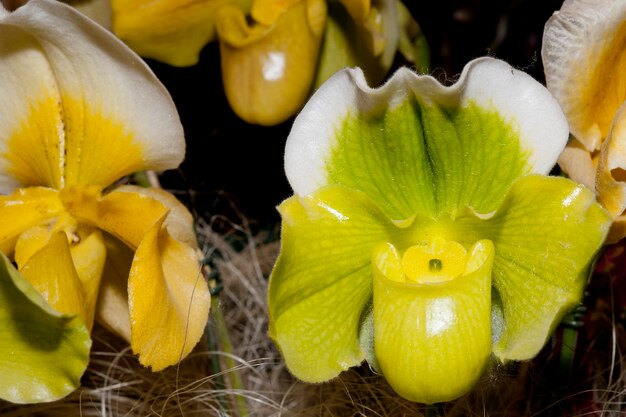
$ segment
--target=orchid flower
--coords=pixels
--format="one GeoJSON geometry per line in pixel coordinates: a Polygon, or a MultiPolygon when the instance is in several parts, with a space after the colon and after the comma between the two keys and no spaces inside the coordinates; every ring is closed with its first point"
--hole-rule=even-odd
{"type": "Polygon", "coordinates": [[[254,0],[250,14],[253,24],[247,23],[244,11],[232,5],[222,9],[217,28],[220,50],[223,82],[227,98],[234,111],[247,122],[265,125],[277,124],[294,115],[302,106],[312,90],[336,71],[346,66],[360,65],[368,71],[368,77],[375,82],[380,81],[391,65],[397,49],[398,35],[395,0],[342,0],[338,2],[322,0],[296,0],[280,2],[273,0],[254,0]]]}
{"type": "Polygon", "coordinates": [[[115,37],[68,6],[49,0],[33,0],[13,12],[0,10],[0,84],[3,92],[0,101],[0,250],[16,264],[20,273],[54,310],[69,317],[79,317],[88,330],[98,321],[129,341],[140,362],[156,371],[176,363],[187,355],[201,337],[207,320],[210,298],[207,286],[200,273],[199,256],[190,214],[182,204],[165,191],[128,185],[116,187],[115,181],[137,170],[175,168],[183,160],[185,148],[182,128],[174,104],[164,88],[144,63],[115,37]]]}
{"type": "Polygon", "coordinates": [[[285,146],[285,170],[295,194],[278,206],[282,217],[282,249],[269,281],[270,334],[280,349],[290,372],[309,383],[326,381],[366,359],[400,395],[416,402],[431,403],[455,399],[470,389],[494,357],[500,361],[533,359],[563,316],[580,301],[590,266],[606,235],[611,219],[587,188],[566,178],[547,176],[566,143],[569,129],[558,104],[542,85],[501,61],[483,57],[468,64],[456,84],[446,88],[432,78],[401,68],[381,88],[371,89],[359,69],[344,69],[329,79],[311,98],[296,119],[285,146]]]}
{"type": "Polygon", "coordinates": [[[418,26],[405,6],[398,0],[182,0],[91,0],[85,1],[65,0],[102,23],[142,56],[159,60],[175,66],[188,66],[197,63],[200,51],[209,42],[219,40],[223,83],[226,96],[231,107],[238,116],[247,122],[263,125],[274,125],[284,121],[299,111],[311,92],[336,71],[347,66],[362,66],[371,82],[380,82],[388,71],[398,50],[409,60],[424,60],[424,41],[418,26]]]}
{"type": "Polygon", "coordinates": [[[626,2],[610,0],[593,1],[579,0],[566,0],[561,9],[552,16],[545,25],[542,50],[547,87],[554,95],[561,105],[569,123],[573,137],[559,160],[560,168],[573,179],[586,185],[596,192],[598,199],[615,219],[607,240],[609,244],[626,237],[626,186],[624,172],[626,168],[626,88],[626,50],[623,45],[626,38],[626,2]]]}

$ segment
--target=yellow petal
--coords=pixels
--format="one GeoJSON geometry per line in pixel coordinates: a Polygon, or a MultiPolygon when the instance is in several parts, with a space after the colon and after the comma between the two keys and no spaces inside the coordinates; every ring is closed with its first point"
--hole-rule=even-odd
{"type": "Polygon", "coordinates": [[[325,0],[301,0],[282,13],[273,25],[267,26],[260,23],[250,26],[243,11],[233,6],[223,7],[216,27],[219,35],[223,83],[226,95],[230,105],[238,116],[250,123],[265,125],[272,125],[280,123],[290,117],[301,108],[309,94],[315,72],[327,12],[325,0]]]}
{"type": "Polygon", "coordinates": [[[20,270],[22,274],[54,309],[62,313],[71,314],[76,314],[83,318],[88,328],[91,329],[92,322],[88,319],[93,316],[94,304],[87,305],[80,280],[73,264],[66,235],[62,232],[58,232],[51,237],[47,245],[31,257],[28,261],[20,270]]]}
{"type": "Polygon", "coordinates": [[[571,0],[565,2],[562,8],[548,20],[544,32],[542,52],[547,86],[560,103],[569,121],[572,133],[588,150],[592,151],[600,148],[601,142],[608,134],[614,115],[626,98],[626,50],[623,46],[626,42],[626,2],[609,0],[588,1],[584,0],[571,0]]]}
{"type": "Polygon", "coordinates": [[[50,237],[59,230],[52,231],[51,229],[45,226],[36,226],[26,230],[21,234],[19,236],[15,245],[15,249],[14,260],[18,268],[22,268],[30,258],[48,244],[50,237]]]}
{"type": "MultiPolygon", "coordinates": [[[[626,104],[619,109],[616,115],[608,137],[601,147],[597,170],[597,177],[596,190],[599,202],[604,206],[615,219],[622,215],[626,207],[626,104]]],[[[616,230],[612,230],[609,237],[616,240],[608,243],[612,243],[626,236],[619,236],[616,230]]]]}
{"type": "Polygon", "coordinates": [[[139,362],[157,371],[174,364],[185,358],[202,336],[207,321],[210,304],[210,293],[206,282],[200,270],[199,261],[196,251],[172,238],[159,222],[150,231],[137,249],[131,269],[128,284],[131,327],[131,346],[134,352],[139,354],[139,362]]]}
{"type": "Polygon", "coordinates": [[[95,230],[87,235],[77,243],[70,246],[70,251],[75,269],[80,280],[83,291],[85,305],[95,307],[88,310],[87,323],[93,323],[100,285],[105,263],[107,253],[101,231],[95,230]]]}
{"type": "Polygon", "coordinates": [[[56,190],[45,188],[29,188],[27,189],[21,189],[10,195],[6,196],[0,196],[0,250],[8,256],[12,254],[18,237],[23,232],[37,225],[53,222],[57,218],[63,215],[64,209],[56,190]]]}
{"type": "Polygon", "coordinates": [[[588,150],[577,140],[573,139],[568,144],[559,157],[558,162],[561,169],[573,180],[586,186],[591,190],[595,190],[596,174],[596,165],[593,160],[592,153],[588,150]]]}
{"type": "Polygon", "coordinates": [[[75,218],[106,231],[112,234],[133,248],[138,247],[144,236],[169,210],[159,201],[146,195],[130,192],[114,191],[102,196],[101,191],[98,187],[75,187],[61,190],[61,197],[68,212],[75,218]]]}
{"type": "Polygon", "coordinates": [[[111,0],[114,15],[113,22],[113,32],[123,40],[140,55],[151,58],[176,66],[189,66],[197,63],[199,54],[202,48],[215,38],[215,22],[217,11],[225,4],[234,4],[248,12],[252,0],[137,0],[130,2],[126,0],[111,0]]]}
{"type": "Polygon", "coordinates": [[[107,254],[105,266],[98,296],[98,300],[96,312],[96,320],[114,333],[130,342],[131,338],[130,321],[127,285],[128,287],[128,278],[134,254],[125,244],[109,235],[105,239],[107,254]]]}
{"type": "Polygon", "coordinates": [[[257,22],[266,26],[269,26],[275,23],[281,15],[290,8],[303,0],[254,0],[250,13],[253,19],[257,22]]]}
{"type": "Polygon", "coordinates": [[[5,75],[0,81],[3,94],[0,100],[0,124],[2,131],[0,143],[0,189],[5,191],[19,184],[26,186],[43,185],[54,187],[88,184],[107,185],[124,175],[140,169],[162,170],[176,167],[183,159],[185,146],[182,128],[170,96],[145,63],[110,33],[72,8],[59,2],[32,0],[14,12],[6,15],[0,21],[0,54],[5,57],[0,63],[0,71],[5,75]]]}
{"type": "Polygon", "coordinates": [[[198,248],[197,238],[195,233],[193,217],[187,208],[172,194],[162,189],[151,187],[142,187],[130,185],[125,185],[115,189],[116,192],[122,192],[137,193],[157,200],[170,210],[165,220],[164,224],[170,234],[176,239],[194,248],[198,248]]]}

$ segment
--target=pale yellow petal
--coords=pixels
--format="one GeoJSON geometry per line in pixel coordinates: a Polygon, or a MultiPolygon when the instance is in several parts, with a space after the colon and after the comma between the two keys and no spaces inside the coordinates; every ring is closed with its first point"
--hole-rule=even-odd
{"type": "Polygon", "coordinates": [[[47,245],[31,257],[28,261],[19,271],[54,309],[62,313],[71,314],[76,314],[83,318],[87,327],[91,329],[94,305],[87,304],[82,286],[72,260],[66,235],[62,232],[57,232],[50,239],[47,245]]]}
{"type": "Polygon", "coordinates": [[[133,248],[139,245],[145,235],[168,211],[167,207],[157,200],[146,195],[131,192],[113,191],[103,196],[99,187],[77,187],[61,190],[61,197],[68,212],[74,217],[81,221],[106,231],[112,234],[133,248]]]}
{"type": "Polygon", "coordinates": [[[109,235],[105,235],[105,241],[107,252],[105,267],[99,293],[96,314],[96,320],[109,330],[130,342],[131,338],[130,321],[127,285],[128,287],[128,278],[134,254],[125,244],[109,235]]]}
{"type": "Polygon", "coordinates": [[[110,0],[62,0],[78,10],[82,13],[95,21],[105,28],[110,30],[112,26],[112,6],[110,0]]]}
{"type": "Polygon", "coordinates": [[[55,1],[31,0],[26,5],[0,19],[0,52],[5,57],[0,64],[0,71],[4,74],[0,83],[3,93],[0,103],[1,125],[5,132],[0,138],[0,171],[14,182],[0,178],[0,184],[45,185],[55,187],[88,184],[108,185],[120,177],[140,169],[162,170],[176,167],[183,160],[185,147],[182,128],[172,98],[144,62],[113,35],[71,7],[55,1]]]}
{"type": "Polygon", "coordinates": [[[542,52],[547,86],[561,104],[570,124],[572,133],[590,151],[599,149],[602,141],[608,134],[614,114],[626,98],[626,50],[623,46],[626,42],[626,2],[610,0],[566,0],[559,12],[555,13],[547,22],[544,31],[542,52]]]}
{"type": "Polygon", "coordinates": [[[591,190],[595,190],[596,174],[596,165],[593,161],[591,152],[584,147],[581,143],[574,139],[568,144],[559,157],[558,162],[561,169],[573,180],[586,186],[591,190]]]}
{"type": "Polygon", "coordinates": [[[268,26],[260,23],[249,25],[244,14],[239,8],[232,6],[222,8],[217,25],[217,30],[219,35],[223,83],[228,102],[237,115],[247,122],[262,125],[275,125],[289,118],[301,108],[309,94],[315,74],[327,11],[325,0],[301,0],[282,13],[272,25],[268,26]]]}
{"type": "Polygon", "coordinates": [[[193,216],[186,207],[172,194],[162,189],[151,187],[142,187],[130,185],[127,185],[116,188],[115,192],[129,192],[147,196],[159,201],[170,211],[165,220],[164,224],[170,234],[176,239],[194,248],[198,248],[197,238],[195,233],[193,216]]]}
{"type": "Polygon", "coordinates": [[[152,228],[136,251],[130,273],[128,286],[131,326],[131,346],[134,352],[138,354],[140,363],[157,371],[178,362],[187,356],[200,339],[207,321],[210,304],[210,293],[206,282],[200,270],[199,259],[195,250],[173,239],[159,223],[152,228]]]}
{"type": "Polygon", "coordinates": [[[38,225],[50,224],[63,215],[64,209],[56,190],[45,188],[34,187],[34,188],[21,189],[10,195],[6,196],[0,196],[0,250],[8,256],[12,255],[16,243],[19,236],[28,229],[38,225]]]}

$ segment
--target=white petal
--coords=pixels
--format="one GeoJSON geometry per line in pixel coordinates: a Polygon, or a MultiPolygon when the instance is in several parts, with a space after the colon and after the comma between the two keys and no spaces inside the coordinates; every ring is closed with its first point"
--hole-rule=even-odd
{"type": "Polygon", "coordinates": [[[374,89],[369,87],[360,69],[346,69],[337,73],[318,89],[296,119],[286,144],[285,155],[285,169],[289,181],[296,195],[307,195],[327,183],[327,166],[330,154],[336,142],[335,134],[348,114],[375,114],[403,102],[412,94],[423,102],[452,108],[475,104],[489,111],[494,111],[520,133],[522,148],[528,153],[528,167],[530,172],[545,174],[549,172],[566,144],[569,130],[564,116],[557,102],[543,86],[528,75],[509,66],[505,62],[490,58],[482,58],[473,61],[466,66],[458,81],[450,87],[443,86],[434,77],[418,75],[406,68],[399,69],[384,86],[374,89]]]}
{"type": "MultiPolygon", "coordinates": [[[[46,0],[33,0],[0,20],[0,88],[3,93],[0,99],[0,190],[5,192],[18,184],[37,182],[52,186],[62,185],[67,178],[69,183],[111,182],[110,171],[120,176],[139,169],[163,170],[176,167],[183,159],[185,146],[182,128],[174,105],[168,93],[144,62],[111,34],[72,8],[56,1],[46,0]],[[29,145],[45,155],[36,158],[30,165],[36,165],[47,159],[51,161],[47,178],[41,178],[34,168],[15,169],[15,160],[25,156],[7,158],[7,153],[15,155],[25,151],[10,143],[13,134],[28,128],[35,119],[37,131],[24,133],[25,137],[43,133],[44,139],[29,140],[29,145]],[[129,160],[120,161],[109,155],[119,140],[127,140],[137,148],[126,152],[129,160]],[[54,174],[55,168],[63,172],[54,174]]],[[[125,145],[119,145],[118,154],[124,154],[125,145]]]]}

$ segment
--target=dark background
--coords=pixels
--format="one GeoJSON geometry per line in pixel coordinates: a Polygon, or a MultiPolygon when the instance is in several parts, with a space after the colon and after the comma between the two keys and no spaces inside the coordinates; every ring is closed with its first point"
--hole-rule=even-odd
{"type": "MultiPolygon", "coordinates": [[[[230,109],[224,95],[221,83],[219,50],[217,43],[211,43],[203,50],[199,63],[192,67],[178,69],[149,60],[150,65],[171,93],[176,103],[185,129],[187,144],[186,160],[177,171],[166,172],[161,176],[162,186],[173,191],[199,215],[208,220],[223,219],[239,224],[243,215],[257,227],[263,228],[277,224],[280,218],[274,207],[291,194],[283,169],[283,148],[293,119],[272,128],[249,125],[240,120],[230,109]]],[[[441,80],[449,79],[460,73],[464,65],[473,58],[489,55],[506,60],[512,65],[527,72],[540,81],[544,81],[540,50],[544,24],[554,11],[560,8],[562,0],[500,0],[444,1],[404,0],[426,36],[431,50],[431,74],[441,80]]],[[[394,66],[406,64],[398,57],[394,66]]]]}

